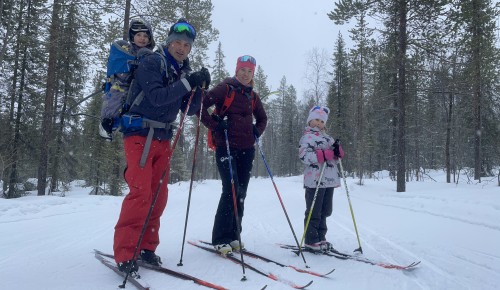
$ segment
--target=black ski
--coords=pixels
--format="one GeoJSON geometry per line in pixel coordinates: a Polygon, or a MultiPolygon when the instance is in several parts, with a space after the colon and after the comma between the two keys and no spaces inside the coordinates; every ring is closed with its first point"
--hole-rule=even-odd
{"type": "MultiPolygon", "coordinates": [[[[138,259],[138,265],[141,267],[159,272],[178,278],[185,280],[189,280],[199,285],[214,289],[221,290],[227,290],[227,288],[211,283],[202,279],[197,278],[187,274],[166,268],[165,267],[155,266],[145,263],[138,259]]],[[[102,252],[98,250],[94,250],[97,258],[97,256],[103,257],[107,257],[113,259],[114,257],[113,255],[102,252]]],[[[104,260],[109,263],[113,266],[108,260],[104,260]]],[[[130,281],[130,275],[129,278],[130,281]]]]}
{"type": "MultiPolygon", "coordinates": [[[[302,269],[292,265],[286,265],[261,255],[253,252],[246,249],[243,249],[243,254],[250,257],[261,260],[266,262],[275,264],[281,267],[287,267],[292,269],[298,272],[303,273],[309,274],[314,276],[328,278],[327,276],[335,271],[335,269],[333,269],[327,273],[323,274],[308,270],[302,269]]],[[[200,240],[199,242],[208,245],[212,245],[211,243],[204,241],[200,240]]]]}
{"type": "MultiPolygon", "coordinates": [[[[249,269],[255,272],[271,279],[288,285],[296,289],[304,289],[312,284],[313,282],[312,280],[304,286],[298,285],[291,281],[289,281],[273,274],[257,268],[245,262],[244,261],[244,266],[249,269]]],[[[241,265],[242,261],[231,254],[224,256],[219,254],[216,250],[211,247],[206,246],[199,243],[195,241],[188,241],[188,243],[199,248],[215,254],[220,257],[227,259],[237,264],[241,265]]]]}
{"type": "MultiPolygon", "coordinates": [[[[95,257],[100,261],[107,267],[109,268],[122,277],[125,278],[125,273],[119,271],[118,267],[114,264],[108,260],[106,260],[103,256],[96,252],[95,257]]],[[[137,279],[129,275],[127,279],[127,280],[135,286],[140,290],[149,290],[150,288],[143,285],[138,281],[139,277],[137,279]]]]}
{"type": "MultiPolygon", "coordinates": [[[[380,262],[361,256],[353,255],[345,253],[340,252],[334,249],[327,251],[314,251],[310,249],[306,248],[302,248],[302,252],[310,252],[316,254],[321,254],[325,255],[339,259],[346,260],[352,260],[361,262],[389,269],[408,270],[414,269],[418,265],[420,264],[420,261],[416,261],[411,263],[407,265],[398,265],[390,263],[380,262]]],[[[281,248],[292,250],[297,256],[299,253],[298,247],[294,245],[278,244],[281,248]]]]}

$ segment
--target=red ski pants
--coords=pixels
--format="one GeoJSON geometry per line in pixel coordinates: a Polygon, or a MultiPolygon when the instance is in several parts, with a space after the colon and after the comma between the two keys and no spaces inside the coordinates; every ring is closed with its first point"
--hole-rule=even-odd
{"type": "Polygon", "coordinates": [[[115,227],[114,240],[114,249],[115,261],[118,263],[131,260],[133,255],[146,219],[155,195],[160,184],[160,180],[163,172],[167,170],[166,175],[161,184],[160,190],[151,215],[140,246],[138,250],[144,249],[155,251],[159,243],[159,238],[160,218],[166,206],[168,197],[168,191],[167,187],[170,168],[170,161],[171,153],[170,140],[162,140],[164,141],[153,140],[150,149],[145,166],[142,169],[139,164],[146,140],[146,137],[138,136],[131,136],[124,139],[124,148],[126,156],[127,167],[125,171],[125,179],[128,185],[130,191],[123,201],[118,221],[115,227]]]}

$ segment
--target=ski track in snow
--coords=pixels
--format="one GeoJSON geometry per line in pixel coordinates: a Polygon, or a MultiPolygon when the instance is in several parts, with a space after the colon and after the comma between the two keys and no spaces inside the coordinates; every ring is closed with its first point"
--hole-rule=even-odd
{"type": "MultiPolygon", "coordinates": [[[[461,284],[457,279],[422,257],[408,249],[393,241],[382,236],[374,231],[367,228],[361,228],[358,230],[363,232],[364,238],[361,239],[361,243],[364,253],[370,253],[369,256],[365,254],[366,257],[376,261],[387,261],[395,264],[406,265],[415,262],[422,261],[419,267],[403,273],[417,285],[418,285],[419,289],[433,289],[432,286],[428,285],[413,272],[415,271],[420,272],[422,267],[432,270],[434,274],[440,276],[440,280],[447,279],[457,284],[461,284]],[[406,259],[402,261],[401,257],[406,257],[406,259]]],[[[355,236],[355,231],[350,229],[346,217],[342,217],[342,223],[336,222],[337,225],[345,231],[355,236]]],[[[352,219],[350,225],[352,229],[352,219]]],[[[348,253],[348,252],[349,251],[342,251],[348,253]]]]}
{"type": "MultiPolygon", "coordinates": [[[[385,246],[389,245],[388,250],[394,252],[394,250],[400,250],[394,256],[399,257],[408,256],[418,260],[422,261],[420,267],[426,276],[432,276],[432,279],[426,279],[422,281],[432,281],[436,279],[442,283],[444,278],[448,281],[453,289],[471,289],[467,285],[474,284],[477,277],[470,275],[466,272],[458,275],[452,267],[441,266],[447,262],[449,266],[461,265],[467,269],[476,269],[471,272],[478,272],[485,277],[489,275],[500,281],[499,266],[499,260],[497,256],[483,253],[476,250],[464,249],[476,254],[463,255],[459,254],[462,249],[458,249],[452,245],[444,248],[439,247],[440,253],[432,251],[426,255],[425,253],[419,254],[385,237],[371,228],[366,227],[362,227],[358,230],[363,233],[362,244],[367,244],[372,251],[377,252],[385,259],[391,261],[393,255],[387,255],[382,252],[385,246]],[[491,263],[485,263],[482,258],[478,263],[477,254],[479,254],[490,258],[491,263]],[[443,252],[447,254],[447,260],[453,260],[453,264],[448,261],[439,261],[442,257],[443,252]],[[381,240],[380,244],[377,240],[381,240]]],[[[470,201],[465,203],[459,199],[450,199],[425,196],[413,196],[407,197],[403,194],[385,194],[371,195],[354,195],[353,201],[358,202],[366,202],[386,207],[394,208],[414,213],[418,215],[426,215],[476,226],[484,227],[490,230],[498,231],[500,227],[482,221],[478,222],[469,220],[448,214],[436,213],[434,209],[441,209],[440,207],[432,208],[432,210],[427,210],[428,204],[417,204],[421,209],[410,208],[415,205],[414,200],[421,199],[434,203],[437,201],[445,203],[453,203],[458,208],[470,207],[470,201]],[[412,200],[413,204],[398,205],[401,199],[408,199],[412,200]],[[392,197],[387,200],[394,204],[387,204],[385,197],[392,197]],[[371,199],[384,197],[376,201],[371,199]]],[[[342,223],[336,222],[340,227],[354,235],[351,217],[344,216],[340,217],[342,223]],[[351,224],[347,227],[349,220],[351,224]]],[[[480,213],[487,217],[498,216],[498,206],[494,204],[484,204],[480,201],[474,201],[473,205],[483,208],[488,207],[493,209],[493,214],[489,214],[480,213]]],[[[488,281],[492,279],[484,279],[476,285],[477,289],[496,289],[498,283],[492,283],[488,281]],[[478,287],[483,281],[484,285],[478,287]]],[[[406,274],[413,276],[414,282],[424,289],[436,289],[434,283],[421,284],[421,277],[417,278],[412,272],[406,274]]],[[[488,222],[493,220],[489,218],[488,222]]],[[[469,210],[466,214],[470,214],[469,210]]]]}
{"type": "MultiPolygon", "coordinates": [[[[328,278],[319,278],[244,256],[245,262],[301,285],[313,279],[313,283],[308,289],[325,289],[442,290],[497,289],[500,279],[499,226],[494,222],[500,220],[500,199],[497,186],[460,186],[429,182],[408,183],[408,193],[394,193],[395,183],[384,180],[365,180],[365,186],[356,185],[354,179],[347,180],[364,256],[377,261],[404,265],[421,260],[421,265],[410,271],[387,269],[358,262],[305,253],[306,263],[316,272],[327,272],[336,269],[328,278]]],[[[104,266],[92,256],[94,247],[112,254],[113,229],[124,197],[88,196],[89,189],[75,187],[66,197],[50,196],[43,197],[29,196],[12,200],[0,200],[0,289],[49,289],[53,290],[116,289],[123,279],[104,266]]],[[[243,275],[241,266],[190,245],[184,244],[183,266],[178,268],[189,187],[189,182],[169,185],[169,200],[162,220],[161,243],[157,250],[165,266],[231,289],[254,290],[268,285],[267,289],[292,289],[287,284],[277,282],[246,269],[247,282],[240,281],[243,275]]],[[[248,249],[285,264],[302,268],[306,266],[302,259],[288,250],[279,248],[276,243],[296,244],[271,180],[264,178],[251,179],[246,200],[242,239],[248,249]]],[[[186,240],[210,240],[212,224],[220,193],[220,180],[194,182],[186,240]]],[[[338,250],[349,253],[358,246],[345,190],[341,188],[335,190],[333,215],[328,219],[328,238],[338,250]]],[[[298,240],[302,238],[305,207],[301,176],[283,178],[274,178],[298,240]]],[[[154,289],[209,289],[190,282],[147,270],[141,270],[142,282],[154,289]]],[[[126,289],[135,289],[129,283],[126,289]]]]}
{"type": "Polygon", "coordinates": [[[365,199],[364,200],[374,204],[383,205],[383,206],[392,207],[409,211],[418,212],[445,218],[475,225],[483,226],[494,230],[500,231],[500,226],[499,226],[495,224],[490,224],[482,222],[478,222],[469,220],[455,216],[438,213],[427,210],[411,208],[409,207],[390,204],[388,204],[371,200],[365,199]]]}

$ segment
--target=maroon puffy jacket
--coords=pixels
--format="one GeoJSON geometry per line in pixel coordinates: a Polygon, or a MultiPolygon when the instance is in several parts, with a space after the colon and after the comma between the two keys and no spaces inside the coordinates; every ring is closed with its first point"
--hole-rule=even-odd
{"type": "MultiPolygon", "coordinates": [[[[262,134],[266,127],[267,123],[267,117],[260,98],[256,92],[250,93],[252,88],[243,86],[236,78],[232,77],[224,80],[208,92],[203,102],[203,108],[201,116],[202,123],[210,130],[215,130],[218,123],[208,112],[207,109],[214,105],[219,113],[224,103],[226,96],[229,92],[227,84],[236,89],[234,99],[231,104],[222,117],[224,119],[227,115],[228,131],[228,139],[230,147],[236,149],[247,149],[253,147],[255,142],[255,138],[253,134],[253,117],[255,117],[257,130],[262,134]],[[255,99],[254,105],[252,110],[252,101],[251,94],[255,99]]],[[[215,132],[216,147],[226,146],[224,132],[215,132]]]]}

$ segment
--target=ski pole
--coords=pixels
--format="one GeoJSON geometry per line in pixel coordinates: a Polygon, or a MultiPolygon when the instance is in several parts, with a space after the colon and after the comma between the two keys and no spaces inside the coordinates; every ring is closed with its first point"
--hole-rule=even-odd
{"type": "Polygon", "coordinates": [[[296,243],[299,248],[299,254],[303,259],[306,268],[309,268],[301,248],[300,246],[296,235],[285,207],[279,192],[270,169],[265,158],[263,151],[260,146],[259,143],[259,138],[255,135],[254,135],[257,145],[258,148],[264,163],[269,175],[272,182],[285,215],[291,230],[296,243]]]}
{"type": "Polygon", "coordinates": [[[360,243],[360,239],[355,219],[351,202],[347,185],[346,179],[345,177],[341,159],[339,157],[339,163],[341,171],[342,178],[343,178],[349,205],[352,218],[356,234],[359,247],[360,248],[355,249],[354,252],[360,252],[362,255],[363,253],[362,248],[360,243]]]}
{"type": "Polygon", "coordinates": [[[199,141],[200,129],[201,117],[201,113],[203,108],[204,90],[202,90],[201,101],[200,115],[198,119],[194,149],[193,158],[190,184],[188,198],[186,213],[184,229],[182,244],[180,260],[178,264],[176,265],[181,266],[183,266],[182,260],[183,256],[185,241],[186,234],[187,230],[187,226],[190,206],[191,197],[192,193],[192,187],[194,179],[195,173],[195,169],[197,150],[199,141]]]}
{"type": "MultiPolygon", "coordinates": [[[[157,189],[154,196],[143,226],[131,260],[135,260],[137,256],[137,253],[143,238],[150,218],[156,202],[163,182],[168,170],[169,166],[167,166],[162,173],[157,189]]],[[[188,111],[196,89],[196,87],[192,92],[188,101],[185,111],[182,115],[176,135],[174,139],[174,142],[172,146],[170,155],[168,159],[169,163],[174,151],[181,132],[183,128],[184,121],[188,111]]],[[[125,288],[126,283],[130,274],[131,267],[129,271],[126,274],[122,285],[119,285],[119,288],[125,288]]]]}
{"type": "MultiPolygon", "coordinates": [[[[231,181],[232,193],[234,212],[235,219],[237,227],[237,236],[240,247],[240,249],[242,244],[241,239],[240,228],[241,230],[240,224],[240,220],[239,220],[237,204],[236,192],[234,182],[234,178],[232,168],[232,164],[229,143],[228,138],[227,129],[224,130],[225,135],[225,139],[228,158],[229,169],[231,181]]],[[[245,275],[245,270],[243,254],[243,250],[241,248],[240,250],[241,262],[243,274],[241,281],[246,281],[247,279],[245,275]]]]}
{"type": "Polygon", "coordinates": [[[326,159],[323,164],[321,169],[319,178],[317,184],[314,196],[310,207],[308,216],[306,222],[303,235],[301,241],[299,248],[300,249],[301,249],[306,235],[309,224],[312,214],[315,203],[319,189],[324,172],[325,169],[327,164],[327,163],[326,159]]]}

